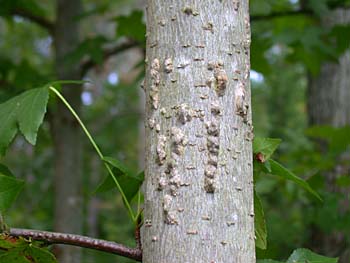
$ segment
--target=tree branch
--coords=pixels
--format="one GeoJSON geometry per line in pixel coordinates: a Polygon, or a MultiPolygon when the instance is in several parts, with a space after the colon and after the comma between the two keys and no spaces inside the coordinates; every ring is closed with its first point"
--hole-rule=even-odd
{"type": "Polygon", "coordinates": [[[292,16],[305,15],[309,15],[313,14],[312,10],[307,9],[304,9],[300,10],[293,10],[281,12],[275,12],[265,15],[252,15],[250,19],[255,22],[256,21],[267,20],[280,17],[287,16],[292,16]]]}
{"type": "MultiPolygon", "coordinates": [[[[106,48],[103,52],[103,61],[104,61],[110,57],[131,48],[138,46],[140,43],[136,41],[129,39],[128,40],[122,43],[115,46],[116,47],[106,48]]],[[[97,66],[98,63],[90,58],[88,59],[83,61],[80,66],[81,70],[81,77],[82,77],[91,69],[96,66],[97,66]]]]}
{"type": "Polygon", "coordinates": [[[34,23],[35,23],[44,28],[52,35],[54,31],[54,25],[52,22],[41,16],[36,15],[25,9],[19,8],[14,8],[10,13],[10,15],[16,15],[22,17],[31,21],[34,23]]]}
{"type": "Polygon", "coordinates": [[[43,241],[49,244],[63,244],[75,246],[88,248],[92,249],[106,252],[122,256],[138,261],[142,261],[142,253],[141,249],[137,248],[130,248],[120,244],[114,242],[77,235],[62,233],[44,231],[14,228],[10,228],[9,235],[11,236],[18,237],[31,238],[34,240],[43,241]]]}

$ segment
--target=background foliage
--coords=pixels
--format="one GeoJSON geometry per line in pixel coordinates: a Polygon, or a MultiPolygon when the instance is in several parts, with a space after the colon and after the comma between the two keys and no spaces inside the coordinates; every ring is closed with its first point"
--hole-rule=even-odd
{"type": "MultiPolygon", "coordinates": [[[[336,60],[350,45],[350,24],[325,28],[320,25],[319,19],[336,6],[350,7],[350,1],[330,0],[308,1],[304,12],[300,11],[300,2],[296,0],[251,0],[252,32],[251,63],[252,69],[253,117],[256,137],[281,138],[282,141],[273,158],[308,182],[321,196],[322,202],[312,196],[312,192],[280,177],[273,176],[272,169],[281,169],[272,162],[268,166],[260,167],[271,171],[255,175],[256,191],[264,208],[267,227],[267,250],[257,249],[257,258],[270,258],[292,262],[303,259],[303,255],[312,255],[306,249],[293,252],[296,248],[307,247],[310,241],[312,227],[317,226],[325,232],[339,231],[350,234],[350,212],[339,214],[339,203],[345,196],[327,191],[322,173],[333,170],[339,160],[339,155],[349,147],[349,128],[315,127],[308,128],[306,106],[307,77],[318,75],[322,63],[336,60]],[[316,138],[325,140],[330,146],[326,153],[315,142],[316,138]]],[[[83,77],[92,82],[85,84],[82,99],[84,105],[82,115],[98,144],[108,156],[112,156],[120,160],[136,175],[142,168],[142,145],[138,143],[143,112],[140,100],[140,82],[142,78],[143,50],[145,30],[142,13],[137,7],[141,2],[131,0],[107,1],[84,0],[85,12],[78,18],[83,26],[84,41],[67,58],[67,64],[78,63],[88,58],[98,65],[83,77]],[[102,49],[127,37],[132,38],[140,43],[138,48],[126,52],[105,61],[102,49]]],[[[13,15],[13,9],[19,7],[29,10],[35,14],[54,18],[54,1],[22,1],[0,0],[0,70],[0,103],[24,91],[41,86],[54,79],[52,40],[45,30],[21,16],[13,15]]],[[[53,228],[52,190],[53,158],[52,142],[47,121],[55,107],[55,98],[51,98],[48,107],[48,115],[39,131],[36,148],[32,147],[22,136],[17,136],[1,162],[7,165],[17,177],[25,181],[24,191],[18,196],[18,200],[8,212],[6,220],[12,226],[49,230],[53,228]]],[[[84,153],[84,193],[85,233],[134,246],[133,225],[129,223],[120,195],[115,190],[95,194],[97,187],[107,175],[89,144],[85,140],[84,153]]],[[[29,142],[34,142],[29,125],[34,123],[9,110],[14,126],[19,128],[29,142]]],[[[84,262],[112,262],[116,256],[84,249],[84,262]]],[[[344,174],[336,181],[339,187],[350,187],[349,174],[344,174]]],[[[0,143],[11,140],[14,134],[0,137],[0,143]]],[[[1,175],[0,179],[9,184],[13,183],[10,179],[1,175]]],[[[117,262],[133,262],[119,257],[117,262]]],[[[7,115],[0,117],[1,125],[7,115]]],[[[271,153],[264,153],[267,160],[271,153]]],[[[278,262],[265,260],[259,262],[278,262]]],[[[7,104],[0,104],[3,109],[7,104]]],[[[6,185],[1,181],[0,187],[6,185]]]]}

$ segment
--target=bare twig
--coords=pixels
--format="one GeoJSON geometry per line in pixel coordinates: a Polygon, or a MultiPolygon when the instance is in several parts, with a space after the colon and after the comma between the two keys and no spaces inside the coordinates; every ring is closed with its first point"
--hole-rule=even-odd
{"type": "Polygon", "coordinates": [[[138,261],[142,261],[142,251],[138,248],[130,248],[120,244],[114,242],[77,235],[62,233],[44,231],[25,229],[12,228],[8,231],[10,236],[18,237],[31,238],[34,240],[43,241],[48,244],[63,244],[75,246],[88,248],[92,249],[106,252],[122,256],[138,261]]]}
{"type": "MultiPolygon", "coordinates": [[[[124,51],[137,46],[141,44],[139,42],[129,39],[128,40],[113,47],[105,49],[103,52],[103,61],[114,55],[118,54],[124,51]]],[[[97,65],[97,62],[90,58],[88,59],[83,61],[80,66],[81,70],[81,76],[83,77],[89,70],[97,65]]]]}
{"type": "Polygon", "coordinates": [[[22,17],[31,21],[37,24],[45,29],[52,35],[54,31],[54,26],[53,22],[50,21],[44,17],[36,15],[25,9],[19,8],[15,8],[9,13],[12,15],[16,15],[22,17]]]}

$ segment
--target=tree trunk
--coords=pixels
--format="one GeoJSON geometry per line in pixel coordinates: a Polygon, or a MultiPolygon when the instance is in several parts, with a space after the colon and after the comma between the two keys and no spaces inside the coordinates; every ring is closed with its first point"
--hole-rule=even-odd
{"type": "MultiPolygon", "coordinates": [[[[334,127],[342,127],[350,124],[350,102],[350,49],[339,58],[339,63],[325,63],[321,68],[320,76],[309,78],[308,103],[309,125],[330,125],[334,127]]],[[[346,263],[350,262],[350,250],[344,233],[336,232],[329,234],[325,234],[319,229],[314,229],[312,236],[312,247],[317,251],[330,256],[340,256],[340,263],[346,263]]],[[[345,199],[341,201],[339,213],[345,213],[349,208],[350,198],[349,200],[350,188],[340,188],[336,186],[335,181],[339,175],[347,174],[350,167],[345,165],[337,165],[334,170],[325,174],[327,185],[326,187],[328,191],[343,194],[345,199]]],[[[339,24],[346,24],[350,23],[350,9],[337,9],[323,19],[322,23],[326,26],[333,26],[339,24]]],[[[349,152],[342,154],[341,158],[350,160],[349,152]]]]}
{"type": "Polygon", "coordinates": [[[147,36],[146,59],[147,65],[145,82],[146,100],[146,125],[145,198],[144,223],[142,231],[143,263],[184,262],[251,263],[255,261],[252,156],[252,131],[250,102],[249,69],[250,26],[248,8],[248,0],[218,1],[208,1],[194,0],[189,4],[183,0],[172,1],[156,0],[149,0],[147,11],[147,36]]]}
{"type": "MultiPolygon", "coordinates": [[[[58,232],[66,232],[78,234],[82,234],[82,225],[83,221],[82,210],[82,157],[81,132],[78,124],[71,114],[62,103],[58,103],[57,108],[53,116],[52,127],[51,127],[54,140],[55,156],[55,173],[54,177],[55,199],[54,222],[54,230],[58,232]]],[[[75,80],[80,78],[79,74],[78,65],[73,65],[67,64],[65,59],[68,53],[72,51],[79,43],[79,32],[78,23],[75,18],[80,14],[82,9],[80,0],[57,0],[56,23],[54,39],[55,43],[56,67],[57,78],[61,80],[75,80]]],[[[69,263],[76,263],[81,262],[81,249],[69,246],[62,246],[57,249],[57,255],[60,262],[69,263]]],[[[72,104],[73,108],[79,112],[81,105],[81,88],[76,86],[64,86],[62,92],[66,99],[72,104]]]]}

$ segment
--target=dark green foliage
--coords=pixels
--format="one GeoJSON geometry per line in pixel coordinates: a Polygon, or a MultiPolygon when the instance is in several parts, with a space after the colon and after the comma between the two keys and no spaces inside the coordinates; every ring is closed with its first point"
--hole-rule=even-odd
{"type": "Polygon", "coordinates": [[[9,237],[5,234],[0,235],[0,252],[0,263],[20,263],[24,262],[41,263],[55,263],[57,262],[54,256],[48,249],[40,247],[38,246],[42,246],[42,242],[34,242],[21,238],[17,238],[9,237]]]}
{"type": "MultiPolygon", "coordinates": [[[[136,175],[132,174],[125,165],[116,159],[110,157],[106,157],[102,160],[113,167],[113,172],[120,185],[123,190],[126,197],[130,203],[134,197],[138,192],[141,186],[144,179],[144,175],[143,172],[136,175]]],[[[109,174],[100,185],[95,192],[102,192],[110,190],[116,188],[115,182],[109,174]]]]}
{"type": "Polygon", "coordinates": [[[331,258],[319,255],[307,249],[302,249],[302,248],[294,251],[287,261],[286,263],[296,263],[300,262],[301,263],[305,262],[314,263],[337,263],[339,259],[335,258],[331,258]]]}
{"type": "Polygon", "coordinates": [[[259,197],[256,192],[255,190],[254,192],[254,213],[255,217],[254,218],[255,230],[255,234],[256,238],[255,243],[256,247],[260,248],[261,249],[266,249],[267,247],[267,232],[265,219],[264,212],[261,201],[259,197]]]}
{"type": "Polygon", "coordinates": [[[144,43],[145,41],[146,28],[144,23],[143,22],[142,17],[143,19],[143,12],[141,11],[133,11],[130,15],[126,16],[120,16],[115,18],[116,24],[117,22],[117,27],[116,36],[119,37],[123,36],[128,37],[129,37],[140,42],[140,43],[144,43]]]}
{"type": "Polygon", "coordinates": [[[15,177],[5,175],[0,173],[0,213],[2,213],[6,211],[12,204],[15,200],[17,196],[22,189],[24,185],[24,181],[16,179],[15,177]]]}
{"type": "Polygon", "coordinates": [[[101,36],[97,36],[97,37],[85,39],[74,51],[67,55],[66,60],[67,66],[72,65],[78,64],[82,59],[88,57],[92,59],[96,64],[100,64],[102,63],[104,58],[103,47],[108,41],[105,37],[101,36]]]}
{"type": "MultiPolygon", "coordinates": [[[[327,28],[320,26],[320,17],[338,6],[350,7],[350,0],[311,0],[306,7],[311,13],[276,16],[266,19],[254,20],[254,16],[298,11],[300,7],[298,1],[280,0],[251,0],[252,30],[251,62],[253,69],[263,74],[263,80],[253,82],[253,116],[256,138],[254,143],[255,153],[254,174],[256,187],[255,214],[257,258],[287,259],[295,248],[305,246],[310,239],[310,225],[316,226],[326,233],[337,231],[350,234],[350,213],[340,213],[339,202],[346,201],[346,195],[328,193],[323,173],[333,171],[336,164],[349,165],[349,161],[338,155],[349,146],[349,127],[340,130],[329,127],[317,127],[308,129],[306,135],[324,143],[325,149],[315,145],[305,135],[304,130],[307,126],[305,98],[308,73],[317,74],[322,63],[326,61],[336,62],[337,58],[349,48],[349,24],[327,28]],[[277,143],[260,136],[284,139],[276,151],[277,143]],[[310,194],[322,196],[323,202],[310,198],[310,194]],[[260,152],[265,162],[258,162],[255,155],[260,152]],[[268,160],[275,149],[274,160],[268,160]]],[[[47,32],[34,23],[9,16],[17,8],[45,17],[54,18],[54,8],[45,1],[23,0],[0,0],[0,16],[5,17],[0,22],[0,45],[2,52],[0,59],[0,107],[4,110],[0,117],[0,146],[2,153],[19,130],[30,142],[35,142],[37,126],[25,123],[26,118],[19,119],[16,112],[8,109],[6,101],[22,92],[40,86],[54,78],[53,57],[48,51],[52,48],[47,32]],[[40,40],[48,43],[48,49],[44,53],[37,47],[40,40]],[[8,126],[1,118],[13,116],[8,126]],[[20,120],[27,129],[20,129],[20,120]]],[[[138,146],[135,142],[138,135],[139,112],[137,83],[110,85],[105,83],[98,96],[93,93],[93,105],[83,107],[83,115],[102,149],[121,161],[112,165],[130,201],[136,192],[143,178],[136,173],[138,162],[138,146]]],[[[1,162],[9,164],[18,178],[28,179],[27,186],[12,210],[8,210],[6,220],[15,225],[41,229],[52,228],[51,174],[54,155],[48,129],[48,123],[44,123],[39,132],[39,140],[35,150],[27,145],[22,137],[18,136],[13,145],[1,162]]],[[[96,64],[103,62],[103,46],[114,46],[116,40],[126,37],[145,43],[145,28],[141,11],[135,11],[124,17],[117,13],[133,9],[130,1],[116,1],[100,0],[86,2],[86,12],[75,18],[86,23],[84,30],[90,37],[82,40],[81,44],[67,59],[67,64],[78,64],[82,59],[89,58],[96,64]],[[108,21],[111,15],[117,27],[115,39],[107,38],[105,32],[97,32],[93,25],[98,17],[100,22],[103,13],[108,21]]],[[[116,190],[99,194],[99,228],[101,237],[133,245],[133,227],[123,213],[115,213],[124,206],[120,198],[115,198],[116,190]]],[[[101,178],[90,180],[100,172],[91,169],[95,154],[89,146],[84,148],[84,173],[86,201],[90,200],[92,191],[101,178]]],[[[23,185],[23,181],[15,179],[8,169],[0,165],[1,178],[5,178],[5,186],[10,182],[14,187],[10,196],[6,190],[3,206],[9,207],[23,185]]],[[[293,253],[293,260],[312,263],[313,254],[303,249],[293,253]]],[[[344,190],[350,186],[349,174],[341,171],[336,177],[336,185],[344,190]]],[[[88,251],[85,254],[94,255],[94,262],[113,262],[115,256],[88,251]]],[[[24,257],[11,252],[4,261],[29,262],[24,257]]],[[[115,184],[108,175],[104,184],[108,188],[115,188],[115,184]]],[[[275,263],[283,261],[263,260],[259,263],[275,263]]],[[[321,258],[321,262],[337,262],[332,259],[321,258]]],[[[52,103],[50,110],[55,110],[54,100],[52,103]]],[[[117,66],[125,62],[116,60],[117,66]]],[[[121,72],[113,67],[111,71],[121,72]]],[[[125,262],[123,258],[117,262],[125,262]]]]}
{"type": "Polygon", "coordinates": [[[337,258],[333,258],[322,256],[311,251],[310,250],[301,248],[302,249],[296,249],[291,255],[288,259],[287,261],[277,261],[269,259],[259,260],[258,259],[257,263],[337,263],[338,259],[337,258]]]}

